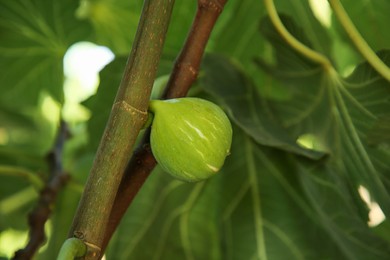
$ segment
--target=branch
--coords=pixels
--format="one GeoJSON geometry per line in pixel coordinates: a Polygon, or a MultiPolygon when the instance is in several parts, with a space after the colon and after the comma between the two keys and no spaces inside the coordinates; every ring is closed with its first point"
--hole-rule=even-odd
{"type": "Polygon", "coordinates": [[[390,69],[375,53],[361,35],[356,28],[343,7],[340,2],[341,1],[335,0],[328,0],[336,16],[340,22],[346,32],[349,36],[352,42],[360,53],[377,72],[385,79],[390,82],[390,69]]]}
{"type": "Polygon", "coordinates": [[[185,96],[193,83],[196,79],[198,74],[204,51],[212,30],[227,0],[198,0],[198,8],[188,36],[184,45],[176,61],[163,95],[163,99],[167,99],[181,97],[185,96]]]}
{"type": "MultiPolygon", "coordinates": [[[[185,96],[193,83],[196,79],[207,42],[217,19],[222,11],[227,0],[198,0],[198,8],[191,29],[184,45],[176,61],[165,91],[163,95],[165,99],[185,96]]],[[[150,173],[156,165],[149,143],[150,129],[144,133],[143,140],[131,159],[127,167],[116,197],[114,203],[105,235],[102,250],[104,251],[111,237],[130,204],[150,173]]]]}
{"type": "Polygon", "coordinates": [[[60,128],[52,151],[48,155],[47,159],[50,167],[51,178],[43,189],[41,190],[37,206],[33,210],[28,216],[28,220],[30,228],[29,235],[29,239],[28,243],[24,249],[21,249],[16,252],[13,258],[14,260],[18,259],[31,259],[45,240],[44,226],[50,215],[58,193],[65,184],[69,178],[69,176],[63,172],[62,161],[62,155],[64,143],[68,137],[68,130],[65,123],[61,121],[60,128]]]}
{"type": "Polygon", "coordinates": [[[81,239],[89,247],[85,259],[99,259],[101,254],[101,247],[105,231],[115,197],[127,164],[132,154],[134,144],[139,133],[147,118],[147,112],[150,94],[160,58],[174,2],[173,0],[145,0],[136,36],[114,104],[93,165],[82,197],[71,228],[69,235],[81,239]]]}

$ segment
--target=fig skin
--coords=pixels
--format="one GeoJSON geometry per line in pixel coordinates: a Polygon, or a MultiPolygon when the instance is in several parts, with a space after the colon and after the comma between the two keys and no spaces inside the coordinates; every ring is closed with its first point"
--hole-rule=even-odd
{"type": "Polygon", "coordinates": [[[165,100],[154,100],[150,101],[149,110],[154,115],[151,130],[151,145],[152,151],[157,161],[164,171],[169,173],[176,178],[188,182],[195,182],[204,180],[216,174],[224,164],[226,156],[230,154],[230,150],[232,139],[232,128],[228,118],[221,108],[209,101],[198,98],[181,98],[165,100]]]}

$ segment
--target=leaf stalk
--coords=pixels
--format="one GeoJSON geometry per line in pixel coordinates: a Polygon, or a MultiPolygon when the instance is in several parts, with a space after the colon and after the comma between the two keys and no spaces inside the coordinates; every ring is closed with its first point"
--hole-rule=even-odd
{"type": "Polygon", "coordinates": [[[307,58],[319,64],[327,71],[333,70],[333,66],[328,58],[322,54],[315,51],[303,44],[292,35],[286,28],[283,24],[278,14],[273,0],[264,0],[265,6],[271,21],[279,33],[286,42],[293,48],[301,54],[307,58]]]}
{"type": "Polygon", "coordinates": [[[385,79],[390,82],[390,69],[375,53],[364,39],[356,28],[345,10],[339,0],[328,0],[336,16],[344,29],[350,38],[352,42],[360,53],[377,72],[385,79]]]}
{"type": "Polygon", "coordinates": [[[30,182],[37,190],[41,190],[44,186],[44,182],[36,173],[24,168],[17,167],[13,166],[2,165],[1,167],[0,165],[0,175],[12,176],[19,177],[23,178],[30,182]]]}

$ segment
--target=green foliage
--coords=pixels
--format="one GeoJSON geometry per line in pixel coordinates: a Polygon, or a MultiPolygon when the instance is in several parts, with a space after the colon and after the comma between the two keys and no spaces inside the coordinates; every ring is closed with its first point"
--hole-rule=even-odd
{"type": "MultiPolygon", "coordinates": [[[[231,153],[220,173],[205,182],[190,184],[175,180],[157,167],[137,195],[106,251],[108,259],[390,259],[390,238],[388,218],[374,228],[367,225],[370,210],[358,190],[362,185],[369,191],[372,201],[377,202],[386,216],[390,216],[390,148],[390,83],[382,78],[356,51],[336,18],[332,17],[330,27],[323,26],[316,18],[307,1],[274,1],[285,26],[298,40],[331,60],[334,67],[328,71],[291,47],[278,33],[267,15],[262,1],[253,0],[241,1],[229,0],[212,34],[197,85],[197,94],[212,100],[224,108],[233,123],[234,131],[231,153]]],[[[2,0],[0,6],[0,257],[10,256],[15,249],[11,245],[17,231],[27,232],[27,216],[38,196],[38,186],[50,177],[45,155],[53,144],[62,108],[65,101],[63,89],[63,56],[71,45],[79,41],[89,41],[108,46],[117,57],[101,71],[99,91],[82,104],[91,112],[90,120],[70,124],[73,137],[65,144],[64,169],[72,175],[70,183],[61,191],[47,227],[48,245],[38,254],[37,259],[55,259],[66,237],[87,175],[106,123],[135,33],[143,1],[113,0],[54,1],[40,0],[2,0]]],[[[388,32],[390,2],[386,0],[368,1],[343,0],[342,3],[361,34],[386,65],[390,65],[390,36],[388,32]]],[[[196,6],[194,2],[177,0],[159,70],[159,76],[169,74],[174,60],[188,32],[196,6]]]]}

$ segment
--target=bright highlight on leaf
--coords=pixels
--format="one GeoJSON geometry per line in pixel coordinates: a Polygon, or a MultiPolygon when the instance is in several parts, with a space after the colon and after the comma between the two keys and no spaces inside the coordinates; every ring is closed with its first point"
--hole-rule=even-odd
{"type": "Polygon", "coordinates": [[[9,135],[6,129],[5,128],[1,128],[0,126],[0,145],[3,145],[7,143],[9,139],[9,135]]]}
{"type": "Polygon", "coordinates": [[[46,94],[43,98],[42,103],[41,110],[44,117],[49,121],[56,124],[58,122],[60,114],[60,107],[59,103],[54,100],[51,96],[47,95],[46,94]]]}
{"type": "Polygon", "coordinates": [[[326,148],[316,136],[312,134],[304,134],[298,137],[300,138],[297,139],[297,143],[302,146],[309,149],[317,151],[326,152],[327,150],[326,148]]]}
{"type": "Polygon", "coordinates": [[[371,227],[374,227],[385,221],[386,217],[378,204],[374,201],[372,201],[369,191],[363,186],[359,186],[358,190],[360,195],[362,199],[367,205],[370,211],[369,214],[369,220],[367,224],[371,227]]]}
{"type": "Polygon", "coordinates": [[[28,237],[28,232],[26,231],[21,231],[13,229],[6,229],[8,230],[3,230],[0,234],[0,251],[2,255],[10,259],[12,258],[16,250],[20,248],[24,245],[26,240],[28,237]]]}
{"type": "Polygon", "coordinates": [[[328,0],[310,0],[309,3],[314,15],[320,23],[324,26],[329,28],[331,25],[331,10],[328,2],[326,1],[328,0]]]}
{"type": "Polygon", "coordinates": [[[107,47],[101,46],[88,42],[80,42],[71,46],[66,53],[64,57],[64,72],[65,76],[64,91],[65,95],[64,118],[69,121],[84,121],[89,117],[89,113],[80,103],[96,93],[100,81],[99,77],[99,73],[103,68],[106,65],[114,59],[114,55],[107,47]]]}
{"type": "Polygon", "coordinates": [[[66,77],[65,86],[65,92],[67,100],[82,101],[96,93],[97,87],[99,83],[99,76],[98,74],[103,67],[114,59],[114,55],[107,47],[101,46],[88,42],[80,42],[71,46],[66,53],[64,57],[64,73],[66,77]]]}

